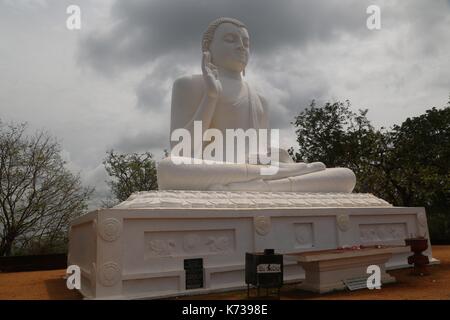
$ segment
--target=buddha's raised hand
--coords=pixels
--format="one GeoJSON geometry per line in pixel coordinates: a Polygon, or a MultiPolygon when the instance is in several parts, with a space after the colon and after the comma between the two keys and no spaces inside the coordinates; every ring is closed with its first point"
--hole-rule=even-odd
{"type": "Polygon", "coordinates": [[[204,51],[202,59],[202,71],[206,89],[206,93],[209,97],[214,98],[218,98],[222,91],[222,85],[218,77],[218,71],[216,66],[211,63],[211,56],[209,51],[204,51]]]}

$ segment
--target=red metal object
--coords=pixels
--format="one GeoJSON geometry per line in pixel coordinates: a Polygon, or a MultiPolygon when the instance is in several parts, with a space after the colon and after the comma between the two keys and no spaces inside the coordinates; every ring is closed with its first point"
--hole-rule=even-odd
{"type": "Polygon", "coordinates": [[[427,265],[429,264],[429,260],[428,256],[422,254],[428,247],[428,238],[411,238],[405,239],[405,244],[411,247],[411,251],[415,253],[408,257],[408,264],[414,264],[414,268],[413,273],[415,275],[428,275],[429,273],[427,269],[427,265]]]}

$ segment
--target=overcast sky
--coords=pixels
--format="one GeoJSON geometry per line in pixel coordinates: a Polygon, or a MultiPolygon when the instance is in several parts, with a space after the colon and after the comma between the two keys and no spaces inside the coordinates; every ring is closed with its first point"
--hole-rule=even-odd
{"type": "Polygon", "coordinates": [[[446,106],[450,92],[450,0],[373,1],[351,0],[306,1],[294,0],[84,0],[0,0],[0,120],[27,122],[32,130],[45,129],[58,138],[63,148],[64,156],[73,171],[80,172],[84,183],[97,187],[96,201],[106,196],[109,190],[104,182],[107,178],[102,162],[108,149],[126,152],[151,151],[159,160],[169,144],[170,93],[173,81],[180,76],[201,72],[201,36],[210,21],[221,16],[236,17],[249,27],[251,54],[246,79],[263,93],[270,102],[271,127],[282,129],[282,147],[295,146],[295,134],[289,122],[314,98],[319,102],[349,99],[355,109],[369,108],[368,116],[374,125],[387,127],[422,113],[428,108],[446,106]],[[366,9],[371,3],[381,7],[381,30],[368,30],[366,26],[366,9]],[[67,8],[71,3],[81,7],[81,30],[70,31],[66,28],[67,8]]]}

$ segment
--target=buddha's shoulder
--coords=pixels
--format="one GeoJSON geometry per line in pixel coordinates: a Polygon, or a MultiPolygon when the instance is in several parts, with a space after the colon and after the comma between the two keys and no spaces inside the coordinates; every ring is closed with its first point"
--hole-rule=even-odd
{"type": "Polygon", "coordinates": [[[246,82],[246,84],[249,88],[249,89],[255,93],[263,105],[267,105],[268,104],[268,100],[266,99],[264,95],[258,87],[254,87],[250,84],[246,82]]]}
{"type": "Polygon", "coordinates": [[[204,85],[203,78],[204,77],[200,74],[196,75],[184,76],[175,80],[173,84],[173,90],[180,91],[187,91],[192,92],[192,90],[198,89],[202,89],[204,85]]]}

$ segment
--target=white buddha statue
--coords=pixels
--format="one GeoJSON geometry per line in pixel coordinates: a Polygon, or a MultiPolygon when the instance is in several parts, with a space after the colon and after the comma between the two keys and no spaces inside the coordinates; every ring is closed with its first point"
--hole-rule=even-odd
{"type": "MultiPolygon", "coordinates": [[[[172,154],[158,163],[157,171],[159,190],[204,190],[298,192],[351,192],[355,186],[356,180],[354,173],[346,168],[326,168],[323,163],[294,163],[286,151],[273,147],[273,143],[268,145],[266,156],[276,154],[278,158],[270,163],[259,161],[263,152],[251,153],[248,145],[244,146],[245,157],[235,158],[233,153],[239,153],[239,148],[230,149],[220,144],[211,154],[222,154],[224,157],[222,161],[204,156],[204,151],[217,141],[208,132],[228,138],[226,131],[232,129],[240,129],[244,131],[252,129],[262,132],[269,129],[268,113],[269,107],[266,99],[252,89],[242,77],[248,62],[250,41],[247,28],[242,22],[231,18],[220,18],[211,22],[203,36],[202,47],[203,52],[202,63],[202,74],[179,78],[174,82],[172,94],[171,117],[171,134],[181,129],[193,136],[200,134],[200,140],[194,138],[183,142],[190,142],[192,147],[177,154],[179,141],[171,141],[172,154]],[[268,170],[275,167],[277,170],[268,170]]],[[[225,144],[232,141],[228,139],[225,144]]]]}

